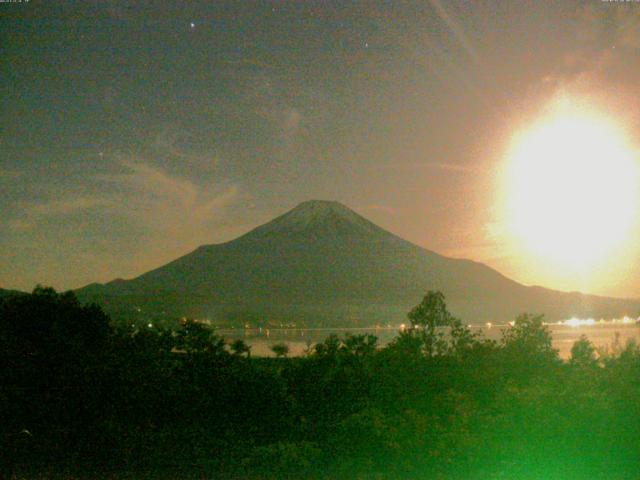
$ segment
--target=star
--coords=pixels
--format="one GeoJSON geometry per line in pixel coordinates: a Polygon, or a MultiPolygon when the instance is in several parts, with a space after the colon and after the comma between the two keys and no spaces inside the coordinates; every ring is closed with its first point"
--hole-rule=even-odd
{"type": "Polygon", "coordinates": [[[190,27],[192,30],[195,29],[195,22],[191,22],[190,25],[190,27]]]}

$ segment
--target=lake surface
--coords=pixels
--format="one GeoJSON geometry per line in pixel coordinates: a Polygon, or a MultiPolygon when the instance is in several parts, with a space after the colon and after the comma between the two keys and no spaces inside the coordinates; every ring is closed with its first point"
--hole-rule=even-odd
{"type": "MultiPolygon", "coordinates": [[[[347,334],[371,334],[377,336],[379,345],[386,345],[397,335],[400,327],[382,327],[380,328],[319,328],[297,329],[293,328],[249,329],[219,329],[218,333],[231,340],[241,338],[252,347],[252,355],[259,356],[274,356],[270,347],[277,343],[286,343],[289,347],[291,356],[299,356],[316,343],[321,342],[331,334],[336,334],[342,337],[347,334]]],[[[634,324],[596,324],[575,326],[563,325],[547,325],[552,335],[554,349],[558,349],[561,358],[569,358],[572,345],[581,335],[585,335],[598,348],[611,348],[617,340],[623,347],[629,339],[634,339],[640,343],[640,328],[634,324]]],[[[486,338],[498,340],[502,337],[502,331],[511,327],[508,325],[495,325],[491,327],[481,326],[472,326],[471,331],[479,332],[486,338]]]]}

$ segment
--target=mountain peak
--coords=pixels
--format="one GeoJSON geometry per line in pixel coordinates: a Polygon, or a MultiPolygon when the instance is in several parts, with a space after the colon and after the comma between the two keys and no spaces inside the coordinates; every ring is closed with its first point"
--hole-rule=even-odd
{"type": "Polygon", "coordinates": [[[337,201],[331,200],[309,199],[311,200],[306,200],[299,203],[293,210],[303,208],[316,207],[323,206],[327,208],[333,207],[334,208],[340,208],[350,210],[346,206],[337,201]]]}
{"type": "Polygon", "coordinates": [[[298,233],[333,236],[338,235],[379,234],[383,232],[387,235],[392,235],[359,215],[349,208],[337,201],[319,200],[309,200],[301,203],[289,211],[268,223],[249,232],[248,236],[253,237],[282,233],[288,235],[298,233]]]}
{"type": "Polygon", "coordinates": [[[354,212],[340,202],[327,200],[308,200],[300,203],[287,213],[293,213],[309,215],[324,215],[332,213],[347,214],[353,214],[354,212]]]}

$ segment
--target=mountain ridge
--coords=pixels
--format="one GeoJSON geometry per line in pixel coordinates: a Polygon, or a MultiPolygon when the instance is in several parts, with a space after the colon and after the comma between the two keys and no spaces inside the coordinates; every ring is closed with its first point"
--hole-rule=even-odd
{"type": "Polygon", "coordinates": [[[639,301],[560,292],[540,287],[521,285],[486,265],[472,260],[449,258],[414,244],[378,226],[338,202],[313,200],[301,203],[289,211],[229,242],[201,246],[187,254],[130,280],[115,280],[106,284],[93,284],[76,291],[81,299],[105,304],[108,310],[126,310],[139,303],[141,310],[157,308],[173,315],[194,315],[216,318],[232,316],[298,318],[304,323],[343,324],[385,323],[385,314],[389,321],[401,321],[409,308],[419,301],[426,290],[443,290],[453,313],[469,323],[511,320],[521,312],[546,313],[549,320],[588,315],[597,317],[627,314],[640,310],[639,301]]]}

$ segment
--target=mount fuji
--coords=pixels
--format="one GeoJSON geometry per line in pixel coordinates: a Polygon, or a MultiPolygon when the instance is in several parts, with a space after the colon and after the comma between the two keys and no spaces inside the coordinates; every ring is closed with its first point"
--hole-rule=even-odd
{"type": "Polygon", "coordinates": [[[418,302],[427,290],[442,290],[451,311],[468,323],[506,322],[523,312],[544,313],[548,321],[574,316],[607,317],[637,314],[640,310],[640,301],[563,292],[517,283],[484,264],[464,259],[449,258],[418,246],[379,227],[338,202],[326,201],[307,201],[269,222],[229,242],[202,246],[184,256],[130,280],[117,280],[104,284],[91,284],[76,292],[81,300],[101,303],[109,313],[120,316],[136,311],[173,316],[185,315],[242,322],[249,321],[277,321],[309,325],[334,326],[371,325],[381,323],[400,323],[409,309],[418,302]]]}

